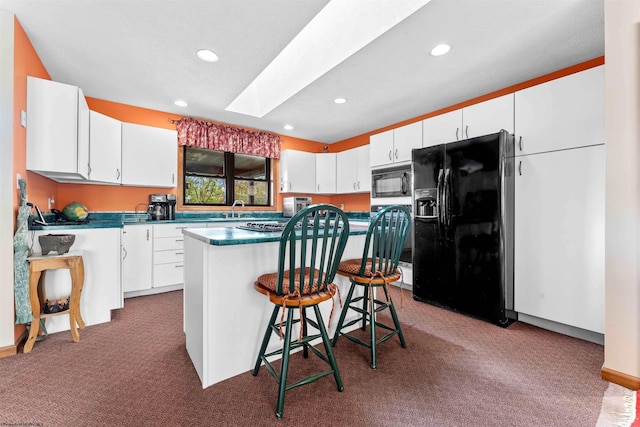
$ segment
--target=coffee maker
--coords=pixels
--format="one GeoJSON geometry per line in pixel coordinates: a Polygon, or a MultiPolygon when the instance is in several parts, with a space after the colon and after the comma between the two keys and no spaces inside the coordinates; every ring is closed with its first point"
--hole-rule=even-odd
{"type": "Polygon", "coordinates": [[[174,194],[168,193],[170,194],[166,194],[167,204],[167,218],[165,219],[171,220],[175,220],[176,195],[174,194]]]}
{"type": "Polygon", "coordinates": [[[166,194],[149,194],[149,203],[147,212],[150,216],[152,220],[165,220],[169,219],[167,214],[169,209],[169,205],[166,194]]]}

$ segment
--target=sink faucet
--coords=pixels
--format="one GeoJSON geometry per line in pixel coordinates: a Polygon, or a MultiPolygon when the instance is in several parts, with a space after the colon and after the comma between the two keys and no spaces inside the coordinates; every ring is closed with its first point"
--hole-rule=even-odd
{"type": "MultiPolygon", "coordinates": [[[[232,205],[231,208],[231,218],[234,218],[234,212],[236,204],[239,203],[243,206],[244,208],[245,204],[243,200],[235,200],[232,205]]],[[[238,218],[240,217],[240,213],[238,213],[238,218]]]]}

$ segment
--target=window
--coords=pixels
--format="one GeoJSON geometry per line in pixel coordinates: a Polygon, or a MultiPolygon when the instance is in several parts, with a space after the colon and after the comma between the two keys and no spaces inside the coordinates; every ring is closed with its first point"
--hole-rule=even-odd
{"type": "Polygon", "coordinates": [[[184,146],[183,186],[183,205],[231,205],[235,199],[244,201],[245,205],[270,206],[270,162],[268,158],[236,153],[207,150],[184,146]]]}

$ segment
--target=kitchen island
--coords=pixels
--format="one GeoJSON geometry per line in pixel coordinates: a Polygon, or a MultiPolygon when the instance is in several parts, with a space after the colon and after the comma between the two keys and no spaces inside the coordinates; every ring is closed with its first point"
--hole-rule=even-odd
{"type": "MultiPolygon", "coordinates": [[[[253,284],[259,275],[277,271],[280,232],[258,232],[228,227],[183,229],[185,238],[184,327],[187,351],[202,383],[203,388],[253,369],[262,339],[274,306],[269,299],[255,290],[253,284]]],[[[367,229],[362,227],[353,227],[346,245],[342,259],[361,258],[367,229]]],[[[336,295],[332,321],[328,329],[330,337],[334,333],[341,309],[336,295]]],[[[340,290],[340,294],[345,299],[349,286],[349,280],[336,274],[335,282],[340,290]]],[[[329,321],[332,305],[330,300],[319,305],[326,325],[329,321]]],[[[281,345],[274,334],[267,352],[274,350],[281,345]]]]}

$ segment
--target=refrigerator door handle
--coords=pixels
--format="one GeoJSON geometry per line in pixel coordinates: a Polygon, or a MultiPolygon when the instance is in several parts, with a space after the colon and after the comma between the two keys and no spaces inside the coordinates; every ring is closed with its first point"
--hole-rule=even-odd
{"type": "Polygon", "coordinates": [[[450,181],[451,169],[447,168],[445,174],[444,178],[443,205],[443,220],[445,227],[449,227],[451,223],[450,212],[450,202],[449,193],[450,181]]]}
{"type": "Polygon", "coordinates": [[[443,169],[439,169],[438,173],[437,190],[436,199],[437,221],[438,231],[443,224],[443,203],[441,202],[443,195],[443,181],[444,173],[443,169]]]}

